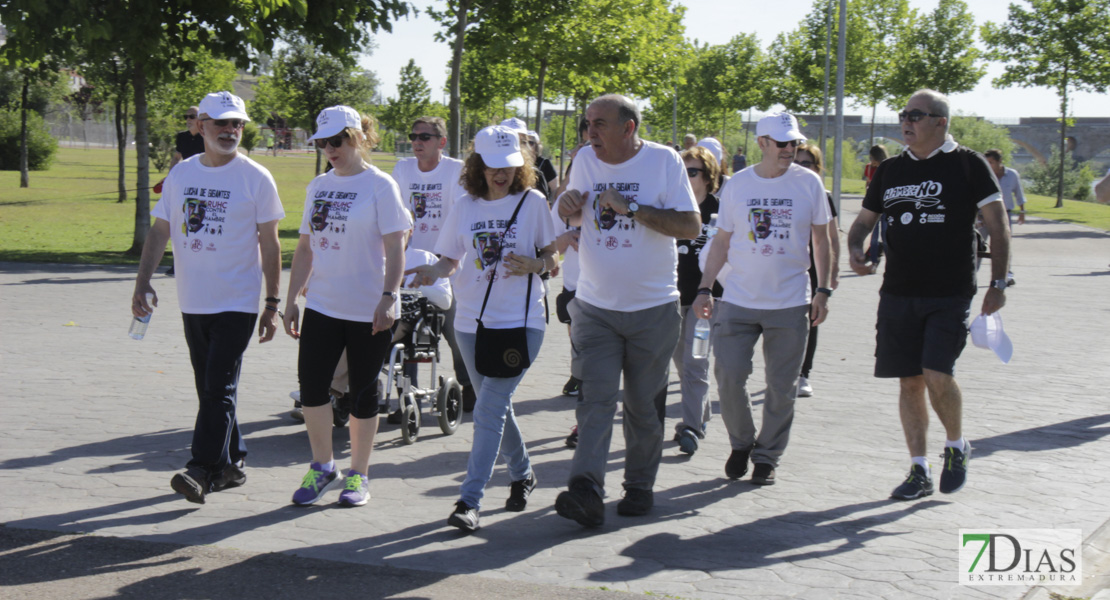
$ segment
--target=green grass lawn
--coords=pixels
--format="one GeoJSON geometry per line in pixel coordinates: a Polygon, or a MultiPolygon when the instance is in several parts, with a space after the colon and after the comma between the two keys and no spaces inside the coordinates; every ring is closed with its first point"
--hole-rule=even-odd
{"type": "MultiPolygon", "coordinates": [[[[30,173],[31,188],[19,189],[19,172],[0,170],[0,260],[13,261],[106,264],[136,264],[139,257],[126,254],[131,245],[134,229],[134,195],[125,203],[116,203],[116,151],[111,149],[60,148],[51,169],[30,173]]],[[[284,264],[288,266],[297,241],[303,209],[305,187],[314,176],[314,157],[311,153],[274,157],[257,153],[251,156],[269,169],[275,178],[286,213],[280,229],[284,264]]],[[[1052,208],[1055,199],[1030,195],[1027,207],[1030,215],[1089,226],[1110,231],[1110,206],[1084,202],[1066,201],[1063,209],[1052,208]]],[[[373,163],[388,174],[397,160],[391,155],[374,154],[373,163]]],[[[845,179],[842,183],[845,193],[862,193],[862,181],[845,179]]],[[[134,187],[134,154],[129,152],[128,187],[134,187]]],[[[152,183],[157,182],[164,174],[152,174],[152,183]]]]}
{"type": "MultiPolygon", "coordinates": [[[[111,149],[60,148],[50,170],[31,172],[29,188],[19,189],[19,172],[0,170],[0,260],[13,261],[106,264],[137,264],[139,257],[126,254],[131,245],[134,231],[134,192],[127,203],[117,203],[116,178],[116,151],[111,149]]],[[[250,157],[269,169],[274,177],[287,215],[280,228],[284,264],[288,265],[296,245],[305,196],[305,187],[315,175],[315,159],[313,154],[284,155],[276,157],[255,153],[250,157]]],[[[392,155],[374,154],[373,163],[388,174],[397,160],[392,155]]],[[[134,152],[129,152],[127,186],[132,190],[135,177],[134,152]]],[[[164,177],[165,172],[151,175],[152,184],[164,177]]],[[[169,256],[162,263],[169,265],[169,256]]]]}

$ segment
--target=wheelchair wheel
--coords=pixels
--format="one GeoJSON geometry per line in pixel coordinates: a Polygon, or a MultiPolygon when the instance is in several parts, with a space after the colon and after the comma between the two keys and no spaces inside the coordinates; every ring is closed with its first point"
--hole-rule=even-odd
{"type": "Polygon", "coordinates": [[[420,420],[421,416],[413,394],[409,393],[401,396],[402,409],[402,421],[401,426],[402,440],[406,445],[414,443],[417,439],[421,425],[420,420]]]}
{"type": "Polygon", "coordinates": [[[439,425],[444,434],[451,435],[456,432],[461,421],[462,407],[462,387],[452,378],[448,378],[436,392],[436,402],[439,425]]]}

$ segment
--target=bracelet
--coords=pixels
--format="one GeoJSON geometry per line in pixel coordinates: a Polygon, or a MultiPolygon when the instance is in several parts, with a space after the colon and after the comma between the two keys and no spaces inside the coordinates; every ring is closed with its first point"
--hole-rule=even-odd
{"type": "Polygon", "coordinates": [[[831,298],[832,294],[832,290],[828,288],[818,287],[816,290],[817,293],[823,293],[827,295],[827,296],[831,298]]]}
{"type": "Polygon", "coordinates": [[[712,293],[712,289],[708,287],[702,287],[704,288],[699,288],[697,291],[697,295],[711,295],[712,293]]]}
{"type": "Polygon", "coordinates": [[[264,299],[266,300],[264,301],[276,304],[281,303],[281,299],[276,297],[268,297],[264,299]]]}
{"type": "Polygon", "coordinates": [[[265,307],[265,310],[276,311],[274,312],[278,311],[278,307],[274,305],[270,305],[268,303],[265,307]]]}

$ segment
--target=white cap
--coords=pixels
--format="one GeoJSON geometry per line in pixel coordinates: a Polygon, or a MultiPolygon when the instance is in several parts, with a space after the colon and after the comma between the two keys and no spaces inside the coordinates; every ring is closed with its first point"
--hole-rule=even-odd
{"type": "Polygon", "coordinates": [[[696,145],[706,148],[716,159],[719,164],[723,157],[723,149],[720,142],[714,138],[709,137],[699,140],[696,145]]]}
{"type": "Polygon", "coordinates": [[[521,167],[524,163],[523,156],[520,151],[520,140],[517,132],[505,126],[490,126],[479,131],[474,140],[475,151],[479,154],[488,168],[521,167]]]}
{"type": "Polygon", "coordinates": [[[981,314],[973,320],[970,326],[970,331],[973,343],[977,347],[992,350],[1003,363],[1008,363],[1013,353],[1013,345],[1008,336],[1004,331],[1001,317],[998,311],[988,315],[981,314]]]}
{"type": "Polygon", "coordinates": [[[503,120],[500,124],[500,126],[507,128],[516,132],[517,133],[528,133],[527,124],[522,120],[516,117],[503,120]]]}
{"type": "Polygon", "coordinates": [[[540,139],[538,132],[531,130],[527,130],[527,134],[532,140],[537,142],[538,143],[540,139]]]}
{"type": "Polygon", "coordinates": [[[784,113],[769,113],[758,121],[756,132],[756,136],[767,136],[776,141],[785,142],[794,140],[805,141],[806,137],[801,132],[796,118],[791,114],[783,112],[784,113]]]}
{"type": "Polygon", "coordinates": [[[199,114],[206,114],[209,119],[224,119],[235,118],[247,121],[251,120],[247,114],[244,101],[227,90],[206,95],[199,105],[199,114]]]}
{"type": "Polygon", "coordinates": [[[320,112],[316,119],[317,132],[310,137],[308,141],[319,139],[329,138],[338,134],[349,127],[360,131],[362,127],[360,114],[351,107],[340,105],[326,108],[320,112]]]}

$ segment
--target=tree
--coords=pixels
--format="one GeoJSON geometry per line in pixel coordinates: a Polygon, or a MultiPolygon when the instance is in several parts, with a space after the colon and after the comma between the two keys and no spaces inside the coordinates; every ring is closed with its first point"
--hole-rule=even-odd
{"type": "Polygon", "coordinates": [[[1110,84],[1110,39],[1105,35],[1110,28],[1110,0],[1030,0],[1029,10],[1015,4],[1010,4],[1007,22],[1002,24],[988,23],[982,27],[982,36],[988,47],[988,58],[1006,63],[1004,73],[992,82],[997,87],[1047,87],[1055,89],[1060,100],[1060,146],[1055,158],[1058,162],[1057,201],[1055,208],[1063,208],[1066,144],[1069,108],[1069,93],[1074,90],[1105,93],[1110,84]]]}
{"type": "Polygon", "coordinates": [[[389,99],[382,114],[382,122],[394,131],[407,132],[416,118],[427,114],[432,103],[430,97],[431,89],[420,68],[416,65],[414,60],[410,59],[408,63],[400,71],[400,78],[397,97],[389,99]]]}
{"type": "Polygon", "coordinates": [[[922,88],[931,88],[946,94],[970,91],[978,84],[986,70],[980,63],[983,55],[975,46],[974,19],[963,0],[940,0],[937,7],[926,15],[920,15],[914,10],[907,22],[891,59],[895,66],[891,77],[893,96],[890,105],[899,110],[915,91],[922,88]]]}
{"type": "Polygon", "coordinates": [[[47,56],[40,60],[32,61],[25,61],[18,58],[0,56],[0,67],[4,67],[2,72],[4,80],[0,94],[5,105],[17,107],[20,113],[19,158],[20,188],[29,188],[29,173],[30,167],[28,141],[31,134],[28,127],[28,117],[30,112],[41,116],[45,114],[49,106],[62,100],[68,90],[55,56],[47,56]]]}
{"type": "Polygon", "coordinates": [[[871,121],[869,146],[873,144],[875,119],[878,105],[893,100],[893,91],[899,80],[894,71],[901,63],[897,60],[890,60],[890,49],[903,42],[906,37],[915,33],[908,27],[913,15],[909,8],[907,0],[858,0],[849,6],[850,26],[861,28],[862,43],[853,49],[862,55],[863,67],[850,82],[846,78],[846,91],[860,104],[871,108],[871,121]]]}
{"type": "Polygon", "coordinates": [[[83,47],[93,61],[120,56],[131,62],[137,156],[137,187],[135,233],[129,253],[140,253],[150,224],[148,91],[170,78],[175,67],[190,68],[184,52],[205,47],[215,55],[226,56],[245,69],[251,61],[251,52],[271,52],[280,32],[298,32],[329,54],[346,57],[368,39],[371,32],[381,28],[390,29],[390,20],[407,14],[410,5],[403,0],[314,0],[310,12],[307,0],[239,0],[235,2],[201,2],[197,0],[85,0],[77,10],[71,0],[7,0],[0,3],[0,20],[8,30],[7,42],[0,49],[0,57],[29,64],[64,49],[63,58],[71,58],[76,47],[83,47]]]}
{"type": "Polygon", "coordinates": [[[950,120],[949,132],[957,142],[981,153],[989,149],[999,149],[1003,156],[1003,162],[1009,162],[1014,146],[1009,130],[1003,126],[993,124],[981,117],[960,115],[953,115],[950,120]]]}
{"type": "Polygon", "coordinates": [[[131,105],[131,62],[118,55],[113,55],[94,62],[90,62],[79,59],[75,62],[81,65],[82,74],[93,89],[94,96],[103,102],[109,102],[113,105],[117,147],[117,176],[118,204],[127,201],[126,170],[126,156],[128,128],[128,116],[131,105]]]}

